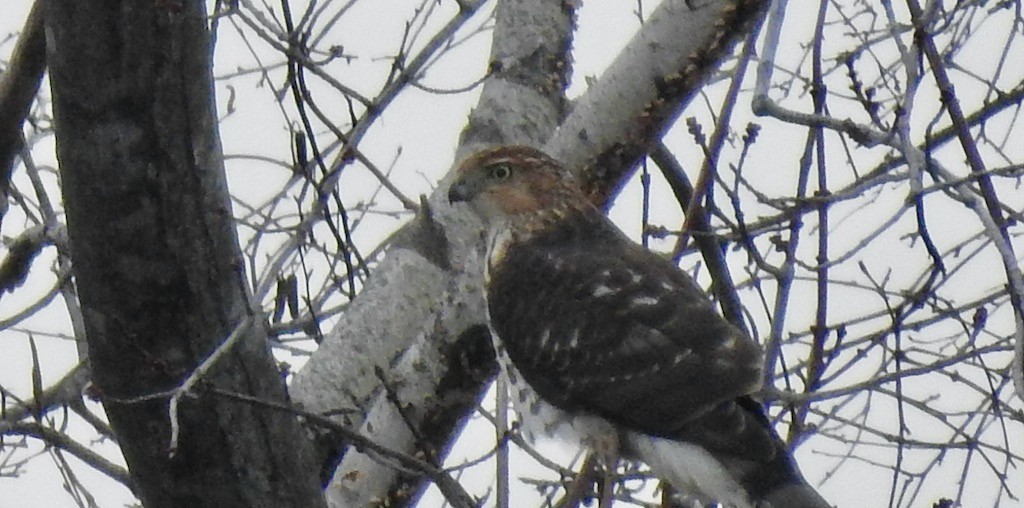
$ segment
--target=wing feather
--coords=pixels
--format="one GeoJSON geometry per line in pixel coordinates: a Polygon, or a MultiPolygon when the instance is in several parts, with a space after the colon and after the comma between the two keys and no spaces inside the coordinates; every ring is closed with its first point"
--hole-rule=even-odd
{"type": "Polygon", "coordinates": [[[756,390],[760,384],[762,359],[757,345],[718,314],[702,290],[673,264],[626,239],[614,226],[601,217],[570,221],[526,241],[509,244],[491,270],[488,291],[490,322],[522,376],[544,399],[566,411],[596,414],[632,429],[663,437],[696,436],[695,425],[709,418],[723,429],[745,427],[754,415],[729,410],[733,400],[756,390]]]}

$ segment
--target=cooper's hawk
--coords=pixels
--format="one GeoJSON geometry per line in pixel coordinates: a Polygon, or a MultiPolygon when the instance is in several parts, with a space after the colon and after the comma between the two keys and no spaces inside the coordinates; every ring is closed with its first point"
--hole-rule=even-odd
{"type": "Polygon", "coordinates": [[[529,147],[507,146],[482,151],[465,160],[449,193],[450,202],[469,202],[490,229],[485,275],[488,320],[505,372],[513,387],[513,401],[528,434],[569,435],[594,448],[610,448],[648,464],[657,475],[682,491],[737,507],[770,506],[777,508],[829,506],[804,480],[758,404],[747,396],[759,389],[762,376],[762,354],[757,344],[721,317],[698,285],[669,261],[632,242],[588,201],[571,172],[543,153],[529,147]]]}

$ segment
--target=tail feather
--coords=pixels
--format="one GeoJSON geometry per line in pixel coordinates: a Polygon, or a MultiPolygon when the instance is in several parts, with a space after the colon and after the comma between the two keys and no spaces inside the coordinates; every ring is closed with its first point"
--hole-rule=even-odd
{"type": "Polygon", "coordinates": [[[719,461],[704,448],[695,444],[667,439],[634,432],[629,432],[627,440],[630,451],[650,467],[658,477],[667,481],[678,490],[694,496],[704,497],[706,501],[716,501],[735,508],[754,508],[748,493],[719,461]]]}
{"type": "Polygon", "coordinates": [[[628,432],[626,440],[628,450],[636,458],[647,464],[659,478],[667,481],[679,491],[702,499],[705,503],[718,502],[729,508],[832,508],[811,486],[804,480],[783,447],[772,460],[762,462],[726,457],[718,457],[703,446],[693,443],[657,437],[635,432],[628,432]]]}

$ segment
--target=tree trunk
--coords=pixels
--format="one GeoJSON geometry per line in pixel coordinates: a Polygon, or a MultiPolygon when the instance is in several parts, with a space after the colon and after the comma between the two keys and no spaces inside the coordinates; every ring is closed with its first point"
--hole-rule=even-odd
{"type": "Polygon", "coordinates": [[[208,388],[240,393],[271,401],[286,402],[285,386],[270,354],[261,319],[249,304],[218,141],[206,16],[202,0],[118,1],[48,0],[46,12],[57,149],[76,279],[85,320],[93,378],[132,475],[135,492],[147,507],[321,506],[323,502],[307,440],[295,418],[214,395],[208,388]],[[183,397],[176,421],[181,433],[172,454],[169,448],[172,422],[168,415],[168,396],[235,330],[243,332],[239,341],[215,362],[192,397],[183,397]]]}

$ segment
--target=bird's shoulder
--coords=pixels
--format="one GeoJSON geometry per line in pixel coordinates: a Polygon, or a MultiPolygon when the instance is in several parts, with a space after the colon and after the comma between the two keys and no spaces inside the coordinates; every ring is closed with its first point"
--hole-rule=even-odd
{"type": "Polygon", "coordinates": [[[632,242],[604,218],[582,217],[564,221],[523,239],[510,238],[491,268],[486,293],[491,324],[519,371],[541,396],[564,409],[593,412],[653,434],[672,435],[689,421],[722,402],[757,389],[761,375],[761,358],[758,346],[719,315],[701,289],[671,262],[632,242]]]}

